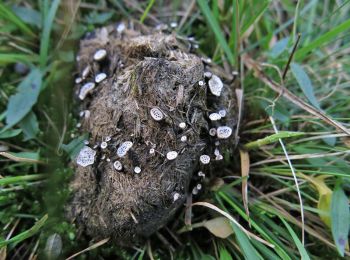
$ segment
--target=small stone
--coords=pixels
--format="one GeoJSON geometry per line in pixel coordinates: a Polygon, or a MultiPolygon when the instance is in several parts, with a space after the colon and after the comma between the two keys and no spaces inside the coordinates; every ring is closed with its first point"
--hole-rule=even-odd
{"type": "Polygon", "coordinates": [[[223,84],[221,80],[218,76],[214,75],[213,74],[211,78],[208,82],[209,86],[209,88],[212,94],[216,96],[220,96],[223,88],[223,84]]]}
{"type": "Polygon", "coordinates": [[[230,135],[231,137],[232,131],[232,129],[230,127],[226,126],[221,126],[217,128],[217,137],[220,139],[227,139],[230,135]]]}
{"type": "Polygon", "coordinates": [[[134,172],[137,174],[141,173],[141,168],[137,166],[134,168],[134,172]]]}
{"type": "Polygon", "coordinates": [[[185,135],[181,137],[181,142],[186,142],[187,140],[187,135],[186,137],[185,135]]]}
{"type": "Polygon", "coordinates": [[[150,113],[152,117],[155,121],[160,121],[164,118],[164,114],[162,112],[159,108],[153,107],[150,111],[150,113]]]}
{"type": "Polygon", "coordinates": [[[209,135],[212,136],[216,136],[216,132],[217,132],[216,128],[211,128],[209,131],[209,135]]]}
{"type": "Polygon", "coordinates": [[[94,163],[96,152],[96,151],[87,146],[84,146],[80,151],[76,161],[79,166],[85,167],[94,163]]]}
{"type": "Polygon", "coordinates": [[[200,158],[200,162],[203,164],[209,164],[210,160],[210,157],[207,155],[201,155],[200,158]]]}
{"type": "Polygon", "coordinates": [[[107,142],[102,142],[100,146],[102,149],[108,148],[106,147],[108,146],[107,142]]]}
{"type": "Polygon", "coordinates": [[[80,100],[84,100],[87,95],[94,89],[95,85],[95,83],[91,82],[84,84],[81,88],[79,94],[79,98],[80,100]]]}
{"type": "Polygon", "coordinates": [[[212,121],[216,121],[221,119],[221,118],[220,114],[216,113],[212,113],[209,115],[209,119],[212,121]]]}
{"type": "Polygon", "coordinates": [[[95,59],[93,60],[99,61],[103,60],[106,56],[107,55],[107,51],[104,49],[100,49],[96,51],[93,57],[95,59]]]}
{"type": "Polygon", "coordinates": [[[107,75],[104,73],[100,73],[95,76],[95,81],[96,83],[100,83],[101,82],[107,78],[107,75]]]}
{"type": "Polygon", "coordinates": [[[186,123],[185,122],[181,122],[180,121],[179,126],[181,129],[185,129],[186,127],[186,123]]]}
{"type": "Polygon", "coordinates": [[[175,151],[171,151],[167,153],[166,158],[169,160],[174,160],[176,157],[177,159],[178,153],[175,151]]]}

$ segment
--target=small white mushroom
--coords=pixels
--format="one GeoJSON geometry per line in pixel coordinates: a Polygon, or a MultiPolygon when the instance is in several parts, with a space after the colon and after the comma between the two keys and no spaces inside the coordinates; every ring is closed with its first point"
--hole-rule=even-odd
{"type": "Polygon", "coordinates": [[[108,146],[107,142],[103,141],[100,146],[102,149],[108,148],[106,147],[108,146]]]}
{"type": "Polygon", "coordinates": [[[219,110],[218,114],[222,117],[225,117],[227,112],[226,111],[225,109],[221,109],[223,110],[219,110]]]}
{"type": "Polygon", "coordinates": [[[208,71],[204,73],[204,77],[210,79],[212,77],[212,73],[208,71]]]}
{"type": "Polygon", "coordinates": [[[215,157],[216,156],[220,155],[220,153],[219,149],[215,148],[214,153],[215,157]]]}
{"type": "Polygon", "coordinates": [[[194,187],[192,191],[193,196],[194,195],[197,195],[198,194],[198,190],[197,187],[194,187]]]}
{"type": "Polygon", "coordinates": [[[134,172],[137,174],[141,173],[141,168],[138,166],[137,165],[134,169],[134,172]]]}
{"type": "Polygon", "coordinates": [[[109,162],[111,161],[110,158],[107,158],[106,161],[109,162]]]}
{"type": "Polygon", "coordinates": [[[202,185],[201,184],[197,184],[196,186],[197,190],[201,190],[202,189],[202,185]]]}
{"type": "Polygon", "coordinates": [[[176,28],[178,26],[177,22],[171,22],[170,25],[171,28],[176,28]]]}
{"type": "Polygon", "coordinates": [[[176,151],[171,151],[166,154],[166,158],[169,160],[175,160],[173,159],[177,158],[178,154],[176,151]]]}
{"type": "Polygon", "coordinates": [[[109,142],[111,139],[110,135],[109,137],[108,135],[105,139],[105,142],[109,142]]]}
{"type": "Polygon", "coordinates": [[[226,126],[221,126],[217,128],[217,137],[220,139],[227,139],[232,133],[232,129],[230,127],[226,126]]]}
{"type": "Polygon", "coordinates": [[[155,153],[155,149],[153,148],[152,147],[149,151],[150,154],[154,154],[155,153]]]}
{"type": "Polygon", "coordinates": [[[178,126],[182,129],[185,129],[186,127],[186,123],[184,122],[180,122],[178,126]]]}
{"type": "Polygon", "coordinates": [[[201,171],[199,171],[198,174],[199,177],[203,177],[204,178],[205,177],[205,173],[204,173],[201,171]]]}
{"type": "Polygon", "coordinates": [[[164,114],[163,113],[159,108],[153,107],[150,111],[151,117],[156,121],[160,121],[164,118],[164,114]]]}
{"type": "Polygon", "coordinates": [[[95,81],[96,83],[100,83],[101,82],[107,78],[107,75],[104,73],[100,73],[95,76],[95,81]]]}
{"type": "Polygon", "coordinates": [[[120,23],[119,23],[117,27],[117,31],[119,34],[123,32],[126,28],[125,24],[122,22],[120,23]]]}
{"type": "Polygon", "coordinates": [[[200,158],[200,162],[203,164],[209,164],[210,160],[210,157],[207,155],[201,155],[200,158]]]}
{"type": "Polygon", "coordinates": [[[204,80],[203,82],[202,80],[198,82],[199,86],[204,86],[205,82],[204,84],[204,80]]]}
{"type": "Polygon", "coordinates": [[[120,157],[124,157],[130,149],[132,147],[133,143],[131,141],[127,141],[123,143],[118,147],[117,151],[117,155],[120,157]]]}
{"type": "Polygon", "coordinates": [[[211,128],[209,131],[209,135],[212,136],[216,136],[216,132],[217,132],[216,128],[211,128]]]}
{"type": "Polygon", "coordinates": [[[82,127],[81,126],[81,123],[77,123],[76,126],[78,128],[82,127]]]}
{"type": "Polygon", "coordinates": [[[75,80],[75,82],[76,84],[80,84],[83,80],[81,77],[77,77],[75,80]]]}
{"type": "Polygon", "coordinates": [[[89,119],[91,112],[89,110],[85,110],[84,113],[85,117],[83,118],[88,119],[89,119]]]}
{"type": "Polygon", "coordinates": [[[223,158],[224,157],[220,154],[216,156],[215,160],[222,160],[223,158]]]}
{"type": "Polygon", "coordinates": [[[115,161],[113,164],[114,168],[118,171],[120,171],[124,168],[123,167],[120,161],[115,161]]]}
{"type": "Polygon", "coordinates": [[[181,142],[186,142],[187,140],[187,136],[183,135],[185,136],[181,136],[181,142]]]}
{"type": "Polygon", "coordinates": [[[107,51],[104,49],[100,49],[96,51],[93,57],[95,59],[93,60],[99,61],[103,60],[106,56],[107,55],[107,51]]]}
{"type": "Polygon", "coordinates": [[[95,83],[91,82],[89,82],[85,84],[81,87],[79,94],[79,98],[80,100],[84,100],[87,95],[94,89],[95,85],[95,83]]]}
{"type": "Polygon", "coordinates": [[[83,117],[85,113],[85,111],[81,111],[79,114],[80,117],[83,117]]]}
{"type": "Polygon", "coordinates": [[[220,114],[216,113],[212,113],[209,115],[209,119],[212,121],[216,121],[221,119],[221,118],[220,114]]]}
{"type": "Polygon", "coordinates": [[[96,151],[87,146],[84,146],[80,151],[78,156],[76,160],[77,164],[83,167],[85,167],[94,163],[96,152],[96,151]]]}
{"type": "Polygon", "coordinates": [[[209,86],[209,88],[212,94],[216,96],[220,96],[223,88],[223,84],[221,80],[218,76],[214,75],[213,74],[211,78],[208,82],[209,86]]]}
{"type": "Polygon", "coordinates": [[[90,66],[88,66],[90,65],[86,66],[84,70],[82,72],[82,78],[84,79],[89,75],[90,71],[90,66]]]}
{"type": "Polygon", "coordinates": [[[180,194],[176,192],[175,194],[174,192],[173,199],[174,202],[178,200],[180,196],[180,194]]]}
{"type": "Polygon", "coordinates": [[[215,146],[219,146],[220,144],[220,142],[219,141],[215,141],[215,146]]]}
{"type": "Polygon", "coordinates": [[[84,140],[84,144],[87,145],[89,144],[89,141],[88,140],[84,140]]]}

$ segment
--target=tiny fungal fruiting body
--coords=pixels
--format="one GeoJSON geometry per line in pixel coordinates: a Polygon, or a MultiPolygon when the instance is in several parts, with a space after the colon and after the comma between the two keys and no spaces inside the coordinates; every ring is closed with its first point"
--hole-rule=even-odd
{"type": "Polygon", "coordinates": [[[124,157],[133,145],[134,144],[130,141],[127,141],[123,143],[118,147],[117,151],[117,155],[120,157],[124,157]]]}
{"type": "Polygon", "coordinates": [[[176,151],[171,151],[166,154],[166,158],[169,160],[173,160],[177,158],[178,154],[176,151]]]}
{"type": "Polygon", "coordinates": [[[107,51],[104,49],[99,49],[101,50],[97,50],[94,55],[94,57],[93,55],[94,60],[99,61],[103,60],[106,56],[107,55],[107,51]]]}
{"type": "Polygon", "coordinates": [[[84,100],[87,95],[95,88],[95,83],[91,82],[87,82],[89,83],[84,84],[80,90],[79,97],[80,100],[84,100]]]}
{"type": "Polygon", "coordinates": [[[232,129],[230,127],[226,126],[221,126],[217,128],[217,137],[220,139],[226,139],[230,137],[232,133],[232,129]]]}
{"type": "Polygon", "coordinates": [[[102,82],[103,81],[107,78],[107,75],[104,73],[100,73],[96,75],[95,78],[95,82],[98,83],[102,82]]]}
{"type": "Polygon", "coordinates": [[[85,167],[94,163],[95,159],[96,151],[87,146],[84,146],[80,151],[76,161],[79,166],[85,167]]]}
{"type": "Polygon", "coordinates": [[[151,117],[156,121],[160,121],[164,118],[164,114],[163,113],[159,108],[153,107],[150,111],[151,117]]]}
{"type": "Polygon", "coordinates": [[[203,164],[209,164],[210,160],[210,157],[207,155],[201,155],[200,158],[200,162],[203,164]]]}
{"type": "Polygon", "coordinates": [[[209,88],[212,94],[219,97],[221,94],[223,87],[223,83],[219,77],[215,75],[212,75],[212,76],[208,82],[209,86],[209,88]]]}

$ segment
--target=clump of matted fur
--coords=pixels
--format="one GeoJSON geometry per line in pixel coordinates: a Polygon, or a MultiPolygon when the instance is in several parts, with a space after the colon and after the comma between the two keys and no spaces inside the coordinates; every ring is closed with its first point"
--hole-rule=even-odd
{"type": "MultiPolygon", "coordinates": [[[[208,134],[209,129],[221,125],[226,125],[234,128],[236,120],[234,94],[232,87],[225,85],[220,98],[211,94],[206,84],[200,84],[208,81],[204,78],[205,66],[200,57],[190,53],[176,39],[175,35],[169,35],[154,31],[126,29],[119,33],[113,25],[96,31],[81,42],[77,65],[80,74],[90,65],[90,71],[84,80],[77,87],[77,93],[82,85],[87,82],[93,82],[96,74],[103,72],[107,74],[107,79],[96,85],[92,93],[82,101],[82,109],[89,111],[82,120],[81,131],[90,133],[89,146],[97,151],[95,163],[86,167],[76,165],[73,186],[73,198],[68,208],[68,214],[85,232],[96,238],[112,237],[120,244],[127,244],[136,239],[150,235],[165,224],[185,201],[192,176],[199,166],[198,157],[205,153],[213,158],[216,139],[208,134]],[[133,145],[125,157],[119,158],[116,152],[119,145],[126,141],[132,141],[133,145]],[[209,114],[220,109],[226,109],[228,115],[217,122],[211,122],[208,118],[209,114]],[[158,122],[151,117],[150,110],[155,107],[160,109],[165,117],[158,122]],[[97,49],[106,49],[107,57],[101,61],[94,61],[93,56],[97,49]],[[173,160],[166,160],[166,154],[170,151],[178,151],[178,157],[173,160]],[[120,173],[112,165],[117,159],[122,163],[123,169],[120,173]],[[96,145],[103,141],[110,136],[107,148],[102,149],[96,145]],[[141,167],[141,173],[134,173],[135,167],[141,167]],[[178,126],[182,122],[186,123],[185,130],[178,126]],[[180,141],[183,136],[187,136],[187,141],[180,141]],[[152,148],[155,152],[149,153],[152,148]]],[[[221,146],[231,147],[233,143],[232,135],[230,139],[221,141],[221,146]]]]}

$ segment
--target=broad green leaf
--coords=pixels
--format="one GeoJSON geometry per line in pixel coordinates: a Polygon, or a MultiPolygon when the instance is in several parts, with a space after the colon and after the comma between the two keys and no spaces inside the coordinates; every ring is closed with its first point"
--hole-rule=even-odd
{"type": "Polygon", "coordinates": [[[70,157],[73,161],[80,151],[84,146],[84,139],[85,141],[88,137],[88,135],[86,134],[84,135],[79,137],[72,140],[70,143],[66,144],[62,144],[61,147],[70,157]]]}
{"type": "Polygon", "coordinates": [[[32,236],[38,232],[43,226],[48,218],[48,215],[44,215],[39,221],[34,224],[34,226],[27,230],[13,237],[8,240],[2,241],[0,241],[0,248],[9,244],[13,243],[17,243],[22,241],[32,236]]]}
{"type": "Polygon", "coordinates": [[[215,36],[221,47],[225,53],[230,63],[233,64],[234,60],[234,56],[231,49],[230,49],[224,36],[222,32],[218,22],[213,15],[210,9],[206,0],[197,0],[197,2],[200,8],[207,20],[209,24],[215,35],[215,36]]]}
{"type": "Polygon", "coordinates": [[[320,106],[318,101],[315,96],[313,86],[309,77],[304,70],[299,64],[295,63],[291,63],[290,67],[292,72],[298,83],[298,84],[309,101],[313,106],[319,109],[320,109],[320,106]]]}
{"type": "Polygon", "coordinates": [[[224,217],[218,217],[204,222],[203,226],[207,228],[211,233],[217,237],[222,238],[226,238],[233,234],[233,230],[228,219],[224,217]]]}
{"type": "Polygon", "coordinates": [[[263,259],[256,250],[251,243],[246,234],[244,234],[242,230],[239,228],[233,223],[231,223],[231,225],[233,229],[236,236],[237,241],[241,248],[244,256],[247,260],[263,259]]]}
{"type": "Polygon", "coordinates": [[[37,28],[41,28],[41,23],[42,25],[41,18],[41,14],[37,11],[31,8],[26,7],[22,6],[13,6],[12,8],[13,12],[25,22],[28,24],[36,26],[37,28]]]}
{"type": "Polygon", "coordinates": [[[9,129],[3,132],[0,132],[0,139],[4,139],[14,137],[20,134],[23,131],[20,129],[9,129]]]}
{"type": "Polygon", "coordinates": [[[54,259],[58,259],[58,258],[62,252],[62,240],[60,235],[55,233],[48,237],[44,251],[45,251],[45,254],[48,260],[54,259]]]}
{"type": "Polygon", "coordinates": [[[344,252],[346,247],[348,247],[348,237],[350,225],[349,221],[350,217],[349,204],[349,200],[346,195],[342,188],[338,185],[333,192],[331,203],[331,227],[333,238],[338,250],[339,254],[344,258],[344,252]]]}
{"type": "Polygon", "coordinates": [[[9,98],[9,101],[7,106],[6,117],[6,127],[7,129],[11,127],[16,124],[23,119],[37,101],[40,91],[42,83],[42,74],[39,70],[35,68],[30,72],[27,76],[19,85],[17,89],[17,93],[9,98]]]}
{"type": "Polygon", "coordinates": [[[286,37],[282,39],[278,41],[277,41],[271,49],[269,53],[269,55],[270,57],[275,59],[276,58],[281,54],[282,54],[284,50],[286,50],[289,41],[289,37],[286,37]]]}
{"type": "Polygon", "coordinates": [[[310,260],[310,258],[304,246],[301,242],[298,237],[295,233],[294,231],[286,221],[281,217],[280,218],[284,224],[287,228],[289,232],[292,237],[292,238],[296,245],[301,256],[301,259],[304,260],[310,260]]]}
{"type": "Polygon", "coordinates": [[[35,138],[39,131],[39,127],[38,123],[37,118],[34,112],[30,111],[19,123],[19,125],[23,131],[23,132],[25,136],[24,141],[26,141],[35,138]]]}

